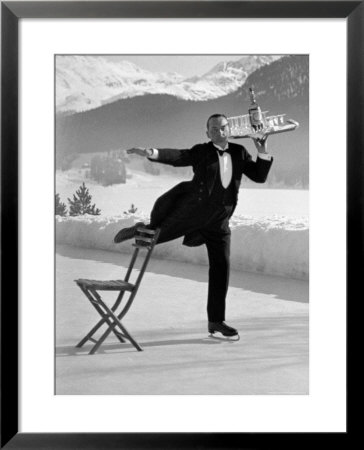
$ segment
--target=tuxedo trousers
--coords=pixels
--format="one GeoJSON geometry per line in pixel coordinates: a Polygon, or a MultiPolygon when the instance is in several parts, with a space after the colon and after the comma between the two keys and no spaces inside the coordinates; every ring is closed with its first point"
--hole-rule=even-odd
{"type": "Polygon", "coordinates": [[[197,202],[193,200],[185,200],[170,210],[167,216],[163,216],[158,208],[158,201],[152,210],[150,228],[160,228],[160,232],[157,244],[167,242],[176,239],[194,231],[198,231],[203,236],[207,250],[209,265],[209,275],[208,288],[207,311],[208,321],[213,322],[220,322],[225,320],[226,298],[229,283],[230,265],[230,252],[231,232],[229,226],[229,219],[234,207],[210,202],[197,202]]]}

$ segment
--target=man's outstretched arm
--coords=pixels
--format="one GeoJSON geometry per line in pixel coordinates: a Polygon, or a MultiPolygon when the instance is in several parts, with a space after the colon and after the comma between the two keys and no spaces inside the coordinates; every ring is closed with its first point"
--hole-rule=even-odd
{"type": "Polygon", "coordinates": [[[163,149],[149,148],[135,147],[137,148],[132,148],[126,151],[129,154],[137,154],[143,157],[147,157],[151,161],[171,165],[176,167],[180,167],[189,166],[193,165],[196,158],[196,152],[195,148],[178,150],[179,149],[163,149]]]}

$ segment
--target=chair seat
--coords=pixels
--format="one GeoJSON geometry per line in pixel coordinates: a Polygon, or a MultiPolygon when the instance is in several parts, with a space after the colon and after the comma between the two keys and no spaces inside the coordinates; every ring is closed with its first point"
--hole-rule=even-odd
{"type": "Polygon", "coordinates": [[[122,280],[97,280],[83,279],[74,280],[76,283],[85,287],[94,289],[98,290],[117,291],[133,291],[134,285],[130,283],[126,282],[122,280]]]}

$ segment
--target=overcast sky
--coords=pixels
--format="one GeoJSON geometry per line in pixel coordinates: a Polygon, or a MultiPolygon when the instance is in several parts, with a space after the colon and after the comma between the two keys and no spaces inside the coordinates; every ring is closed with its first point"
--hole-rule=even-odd
{"type": "Polygon", "coordinates": [[[200,55],[148,55],[102,55],[103,57],[114,61],[127,60],[134,63],[140,67],[155,72],[176,72],[183,76],[189,77],[195,75],[202,75],[208,71],[219,62],[224,61],[230,61],[237,60],[243,57],[245,55],[231,55],[225,54],[223,55],[203,55],[203,57],[200,55]]]}

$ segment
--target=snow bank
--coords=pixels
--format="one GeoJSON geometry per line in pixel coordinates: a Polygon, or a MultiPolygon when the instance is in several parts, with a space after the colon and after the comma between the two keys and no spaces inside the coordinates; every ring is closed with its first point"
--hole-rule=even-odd
{"type": "MultiPolygon", "coordinates": [[[[290,219],[286,217],[269,217],[256,219],[252,217],[242,216],[233,216],[230,222],[232,233],[231,260],[231,268],[235,270],[277,275],[306,280],[309,276],[309,231],[307,219],[290,219]]],[[[65,217],[56,216],[56,244],[67,244],[84,248],[103,250],[125,253],[130,253],[132,249],[130,241],[119,244],[113,244],[113,237],[121,228],[128,227],[141,220],[147,222],[149,218],[139,215],[106,217],[102,216],[87,216],[65,217]]],[[[177,240],[155,246],[154,254],[155,258],[172,260],[197,264],[208,264],[207,255],[205,246],[191,248],[182,245],[182,238],[177,240]]]]}

